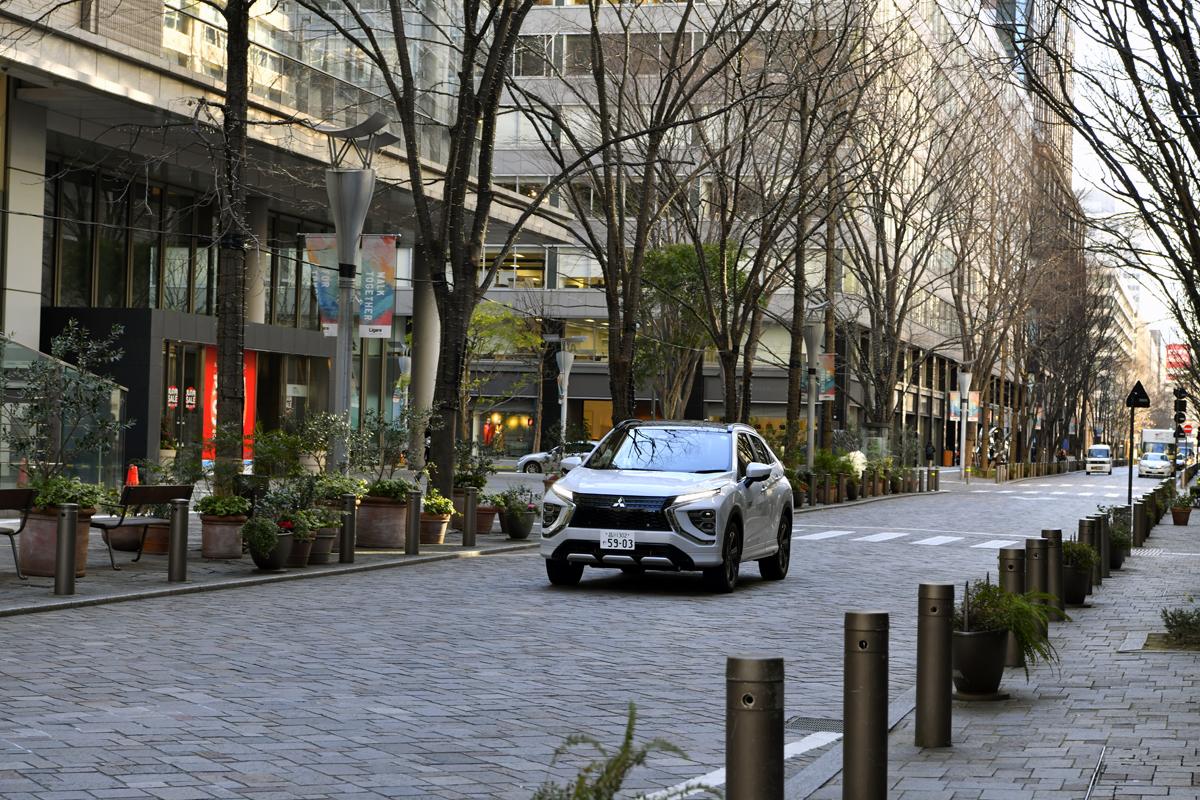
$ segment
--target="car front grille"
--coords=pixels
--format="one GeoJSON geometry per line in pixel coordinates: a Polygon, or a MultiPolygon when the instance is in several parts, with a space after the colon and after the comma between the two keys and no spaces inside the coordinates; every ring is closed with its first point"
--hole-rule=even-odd
{"type": "Polygon", "coordinates": [[[664,511],[665,505],[672,498],[617,495],[577,494],[575,498],[576,509],[570,522],[571,527],[623,530],[671,530],[671,526],[664,511]]]}

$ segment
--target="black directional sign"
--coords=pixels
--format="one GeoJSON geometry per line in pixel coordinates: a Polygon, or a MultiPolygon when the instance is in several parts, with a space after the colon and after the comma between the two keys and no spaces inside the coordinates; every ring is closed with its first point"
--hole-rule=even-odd
{"type": "Polygon", "coordinates": [[[1126,399],[1125,404],[1127,408],[1149,408],[1151,404],[1149,396],[1142,384],[1141,381],[1137,381],[1126,399]]]}

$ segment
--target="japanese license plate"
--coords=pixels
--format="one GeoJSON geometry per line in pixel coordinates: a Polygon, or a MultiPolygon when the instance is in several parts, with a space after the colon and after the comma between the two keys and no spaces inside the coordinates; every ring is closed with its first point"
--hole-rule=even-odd
{"type": "Polygon", "coordinates": [[[621,531],[622,532],[609,531],[602,534],[600,543],[601,549],[608,550],[633,550],[636,546],[635,535],[633,532],[621,531]]]}

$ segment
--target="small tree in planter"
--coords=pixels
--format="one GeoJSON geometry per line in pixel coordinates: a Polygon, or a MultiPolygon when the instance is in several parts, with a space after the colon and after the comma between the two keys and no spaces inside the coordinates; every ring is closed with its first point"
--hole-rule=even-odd
{"type": "Polygon", "coordinates": [[[482,448],[476,450],[470,442],[459,442],[456,446],[453,499],[454,511],[459,516],[463,515],[465,510],[465,489],[475,488],[482,492],[491,476],[497,472],[490,454],[482,448]]]}
{"type": "Polygon", "coordinates": [[[340,529],[343,512],[343,495],[354,495],[356,508],[367,492],[368,484],[366,480],[334,473],[318,475],[314,482],[313,496],[314,508],[326,512],[325,521],[318,529],[309,561],[310,564],[321,564],[329,562],[331,553],[338,550],[340,529]]]}
{"type": "Polygon", "coordinates": [[[1188,524],[1192,507],[1192,496],[1179,494],[1173,482],[1168,485],[1166,494],[1168,506],[1171,510],[1173,525],[1184,526],[1188,524]]]}
{"type": "Polygon", "coordinates": [[[1012,633],[1023,656],[1027,679],[1029,666],[1042,662],[1055,663],[1058,656],[1047,635],[1051,597],[1043,593],[1012,594],[991,583],[977,581],[969,583],[962,602],[955,608],[953,649],[954,683],[960,695],[993,696],[998,689],[1003,676],[1008,635],[1012,633]]]}
{"type": "Polygon", "coordinates": [[[489,534],[497,517],[499,516],[502,509],[503,499],[501,494],[481,494],[476,510],[476,534],[489,534]]]}
{"type": "Polygon", "coordinates": [[[435,488],[430,487],[424,498],[420,520],[420,543],[425,544],[443,544],[450,520],[454,510],[453,502],[444,496],[435,488]]]}
{"type": "Polygon", "coordinates": [[[282,528],[275,519],[265,516],[257,515],[250,518],[242,527],[242,539],[245,543],[256,566],[263,571],[281,571],[285,568],[293,546],[293,530],[282,528]]]}
{"type": "Polygon", "coordinates": [[[360,503],[356,528],[357,543],[363,546],[395,549],[403,546],[408,510],[408,494],[418,488],[414,483],[404,478],[401,474],[408,464],[409,433],[413,415],[407,411],[388,421],[375,412],[364,415],[362,427],[350,438],[350,468],[370,474],[367,490],[360,503]]]}
{"type": "Polygon", "coordinates": [[[282,514],[277,521],[278,526],[284,530],[290,530],[293,535],[293,545],[290,553],[285,563],[288,568],[303,568],[307,566],[318,528],[322,522],[318,513],[311,509],[303,509],[282,514]]]}
{"type": "MultiPolygon", "coordinates": [[[[1092,546],[1075,541],[1064,541],[1062,554],[1064,574],[1064,603],[1072,605],[1081,605],[1091,590],[1091,581],[1093,570],[1098,554],[1092,546]]],[[[1110,545],[1115,548],[1115,538],[1110,545]]]]}
{"type": "Polygon", "coordinates": [[[246,522],[251,505],[248,499],[238,496],[222,496],[210,495],[199,500],[195,507],[201,518],[201,532],[202,554],[204,558],[217,559],[242,558],[241,528],[246,522]]]}
{"type": "Polygon", "coordinates": [[[538,510],[537,498],[532,491],[524,487],[513,487],[501,494],[502,508],[501,514],[503,531],[513,539],[525,539],[530,535],[538,510]]]}
{"type": "Polygon", "coordinates": [[[403,547],[405,529],[409,512],[408,503],[409,494],[420,488],[414,483],[402,478],[383,478],[368,484],[366,492],[360,502],[356,527],[356,542],[363,547],[396,548],[403,547]]]}

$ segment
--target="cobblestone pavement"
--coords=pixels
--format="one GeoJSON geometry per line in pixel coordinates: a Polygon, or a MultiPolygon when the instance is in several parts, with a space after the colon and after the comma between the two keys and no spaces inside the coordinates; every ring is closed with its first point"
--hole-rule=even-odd
{"type": "MultiPolygon", "coordinates": [[[[618,741],[629,701],[639,708],[639,737],[662,736],[684,748],[689,757],[657,757],[629,783],[632,790],[660,789],[723,765],[723,668],[727,654],[764,653],[786,657],[788,716],[841,717],[841,615],[849,609],[880,608],[892,612],[890,695],[897,697],[912,685],[916,585],[923,581],[962,581],[995,569],[994,541],[1020,540],[1044,527],[1070,528],[1119,484],[1119,474],[1110,479],[1075,475],[1037,481],[1038,494],[963,493],[915,496],[798,516],[792,575],[781,583],[762,582],[751,565],[733,596],[707,596],[695,576],[589,573],[577,589],[551,589],[537,554],[524,552],[380,571],[0,619],[0,798],[50,800],[105,798],[529,798],[540,781],[570,775],[579,762],[551,763],[555,748],[572,732],[585,731],[608,743],[618,741]]],[[[1183,592],[1184,578],[1160,586],[1149,565],[1174,561],[1140,555],[1123,581],[1147,596],[1138,604],[1111,608],[1124,631],[1157,629],[1157,605],[1183,592]]],[[[1167,698],[1184,705],[1184,667],[1124,688],[1110,677],[1112,696],[1138,708],[1167,698]]],[[[1093,641],[1062,673],[1087,675],[1107,666],[1093,641]]],[[[1096,709],[1097,699],[1080,697],[1076,711],[1096,730],[1110,729],[1099,717],[1120,717],[1119,708],[1096,709]]],[[[1037,769],[1081,769],[1089,753],[1072,751],[1068,768],[1058,753],[1046,753],[1037,769]]],[[[1029,688],[1010,680],[1018,698],[1031,698],[1041,674],[1029,688]]],[[[994,743],[979,745],[981,757],[1001,758],[994,743]]],[[[897,760],[896,768],[925,769],[927,765],[897,760]]],[[[979,718],[980,737],[994,723],[979,718]]]]}

